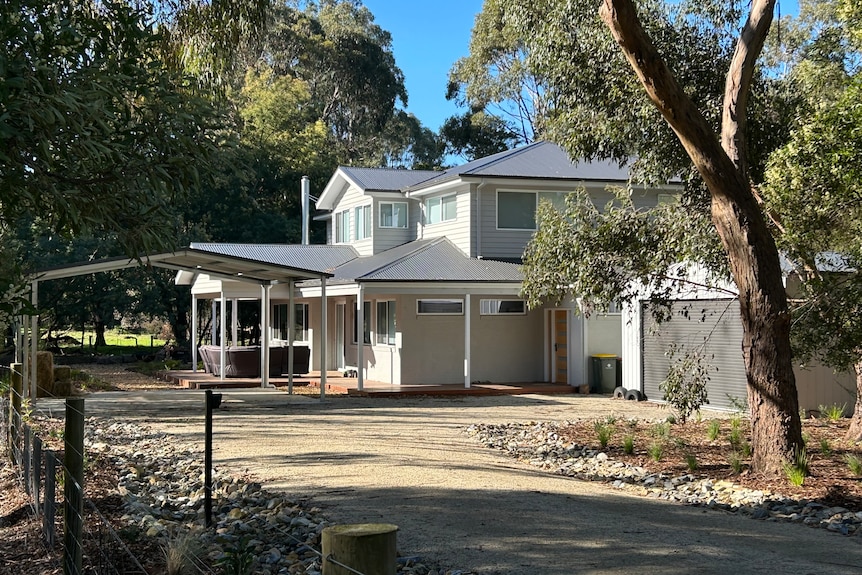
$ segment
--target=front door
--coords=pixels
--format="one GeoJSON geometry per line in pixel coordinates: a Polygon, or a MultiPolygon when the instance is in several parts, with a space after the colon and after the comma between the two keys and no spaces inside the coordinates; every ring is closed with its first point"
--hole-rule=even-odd
{"type": "Polygon", "coordinates": [[[557,383],[568,384],[568,310],[562,310],[556,309],[552,311],[551,332],[551,341],[552,345],[551,350],[552,382],[557,383]]]}
{"type": "Polygon", "coordinates": [[[336,306],[336,317],[335,321],[336,327],[336,370],[342,370],[346,367],[345,356],[345,322],[346,318],[345,309],[345,304],[339,302],[336,306]]]}

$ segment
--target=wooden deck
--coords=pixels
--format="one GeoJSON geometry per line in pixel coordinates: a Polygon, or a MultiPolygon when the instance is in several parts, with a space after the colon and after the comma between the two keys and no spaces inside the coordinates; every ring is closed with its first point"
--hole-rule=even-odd
{"type": "MultiPolygon", "coordinates": [[[[503,395],[542,394],[546,395],[578,393],[579,388],[562,384],[536,383],[473,383],[469,389],[460,384],[434,385],[394,385],[365,379],[362,391],[358,389],[358,382],[356,378],[346,377],[340,372],[327,372],[327,380],[326,391],[364,397],[399,397],[417,395],[452,396],[457,395],[503,395]]],[[[217,389],[258,388],[261,384],[259,378],[229,378],[222,380],[215,376],[203,372],[181,371],[162,372],[162,378],[189,389],[217,389]]],[[[294,386],[303,386],[320,387],[320,372],[313,372],[302,376],[295,376],[293,380],[294,386]]],[[[289,382],[287,377],[274,377],[269,379],[270,384],[279,388],[286,388],[289,382]]]]}

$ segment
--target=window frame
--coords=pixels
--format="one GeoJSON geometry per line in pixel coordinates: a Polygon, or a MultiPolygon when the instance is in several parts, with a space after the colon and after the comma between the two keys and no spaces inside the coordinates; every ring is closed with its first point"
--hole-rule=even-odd
{"type": "Polygon", "coordinates": [[[409,203],[400,201],[380,201],[378,209],[378,214],[379,218],[378,222],[378,226],[383,229],[407,229],[409,226],[409,203]],[[403,205],[404,211],[404,225],[395,225],[395,220],[394,211],[392,208],[397,204],[403,205]],[[383,206],[390,206],[390,210],[392,210],[389,217],[393,224],[394,225],[384,225],[383,206]]]}
{"type": "Polygon", "coordinates": [[[371,238],[372,231],[371,230],[371,210],[372,206],[369,204],[363,204],[365,205],[355,206],[354,211],[356,224],[354,227],[354,240],[359,241],[371,238]],[[365,235],[360,236],[361,232],[365,235]]]}
{"type": "Polygon", "coordinates": [[[527,314],[527,308],[525,300],[521,299],[489,298],[480,299],[480,316],[507,316],[518,315],[522,316],[527,314]],[[517,302],[522,304],[522,311],[500,311],[500,306],[505,302],[517,302]],[[487,305],[491,305],[490,302],[496,302],[496,310],[492,312],[490,308],[486,308],[487,305]]]}
{"type": "MultiPolygon", "coordinates": [[[[371,336],[372,316],[373,308],[371,300],[363,300],[363,345],[372,345],[372,340],[371,336]]],[[[358,345],[358,338],[356,316],[356,309],[354,305],[352,318],[353,316],[352,341],[354,345],[358,345]]]]}
{"type": "Polygon", "coordinates": [[[456,298],[418,298],[416,301],[416,314],[419,316],[459,316],[464,315],[464,300],[456,298]],[[422,302],[433,302],[437,304],[450,303],[458,303],[460,310],[456,312],[436,311],[422,311],[421,306],[422,302]]]}
{"type": "Polygon", "coordinates": [[[396,337],[397,328],[396,311],[397,313],[396,300],[377,300],[375,308],[375,342],[379,345],[394,346],[396,337]],[[381,331],[381,309],[385,309],[386,326],[386,331],[381,331]],[[389,331],[391,327],[391,334],[389,331]]]}
{"type": "Polygon", "coordinates": [[[333,242],[336,244],[350,243],[350,209],[346,209],[336,212],[333,216],[333,242]]]}
{"type": "Polygon", "coordinates": [[[550,201],[555,208],[559,210],[565,206],[565,197],[572,193],[571,191],[531,190],[505,189],[500,189],[496,191],[496,229],[502,231],[534,232],[538,229],[537,215],[539,204],[543,199],[550,201]],[[533,228],[519,227],[501,227],[500,222],[500,198],[501,194],[531,194],[534,196],[533,219],[533,228]]]}
{"type": "Polygon", "coordinates": [[[433,225],[457,220],[457,193],[451,193],[438,196],[427,198],[424,203],[425,209],[425,221],[426,225],[433,225]],[[433,207],[432,204],[439,204],[440,214],[440,219],[436,221],[431,221],[431,215],[433,207]],[[452,211],[449,218],[446,217],[446,205],[443,200],[451,200],[452,211]]]}

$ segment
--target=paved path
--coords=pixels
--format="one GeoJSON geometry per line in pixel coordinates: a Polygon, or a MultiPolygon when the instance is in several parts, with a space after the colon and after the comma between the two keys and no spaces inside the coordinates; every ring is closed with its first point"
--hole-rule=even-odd
{"type": "MultiPolygon", "coordinates": [[[[462,432],[469,423],[572,419],[607,415],[661,417],[667,413],[651,405],[580,396],[550,397],[534,396],[382,399],[336,398],[324,402],[276,391],[225,391],[223,407],[215,415],[215,463],[260,478],[267,487],[311,498],[336,523],[383,521],[399,525],[399,551],[408,555],[420,555],[449,567],[479,574],[539,574],[543,575],[652,573],[663,574],[862,574],[862,537],[848,538],[798,525],[769,522],[621,494],[602,484],[584,482],[547,474],[479,446],[462,432]]],[[[203,416],[202,392],[151,392],[139,394],[99,394],[87,400],[87,413],[136,419],[186,440],[202,442],[203,416]]]]}

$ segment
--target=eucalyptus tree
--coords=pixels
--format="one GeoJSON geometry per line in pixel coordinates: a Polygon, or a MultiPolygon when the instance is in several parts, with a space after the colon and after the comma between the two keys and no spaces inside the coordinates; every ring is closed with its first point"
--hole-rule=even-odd
{"type": "Polygon", "coordinates": [[[862,185],[862,71],[859,58],[862,45],[862,23],[848,11],[855,3],[824,1],[802,4],[802,14],[805,33],[794,51],[798,62],[790,76],[807,103],[797,121],[788,143],[770,156],[763,193],[780,247],[793,265],[801,283],[793,301],[793,348],[800,360],[815,358],[836,369],[842,370],[852,367],[856,375],[856,403],[848,438],[862,440],[862,272],[862,185]]]}
{"type": "MultiPolygon", "coordinates": [[[[530,69],[545,82],[552,106],[545,131],[578,158],[611,158],[623,162],[635,156],[634,176],[646,182],[660,182],[679,175],[689,183],[681,208],[693,216],[690,225],[706,233],[703,243],[720,242],[719,256],[701,256],[729,272],[738,288],[743,326],[742,351],[747,373],[753,444],[752,468],[759,472],[777,475],[803,446],[790,347],[790,320],[775,241],[759,204],[758,184],[767,152],[781,144],[787,132],[774,110],[785,103],[768,78],[758,74],[757,61],[772,21],[773,0],[754,0],[747,16],[739,12],[737,3],[667,4],[652,0],[581,0],[567,3],[560,0],[500,0],[493,3],[506,6],[502,20],[519,31],[530,69]],[[749,115],[749,109],[768,112],[749,115]]],[[[559,286],[571,287],[587,297],[605,293],[600,272],[583,278],[579,260],[570,256],[573,248],[565,233],[541,234],[526,254],[526,274],[538,279],[525,287],[530,299],[558,296],[559,286]]],[[[611,236],[600,243],[617,256],[596,270],[608,270],[607,277],[628,268],[628,278],[657,283],[656,277],[680,274],[668,250],[677,249],[677,255],[696,254],[686,243],[686,234],[678,234],[661,243],[650,245],[644,223],[605,231],[611,236]],[[660,253],[636,249],[656,245],[660,253]]],[[[584,213],[583,226],[606,230],[584,213]]],[[[666,228],[680,230],[685,226],[667,224],[666,228]]]]}

